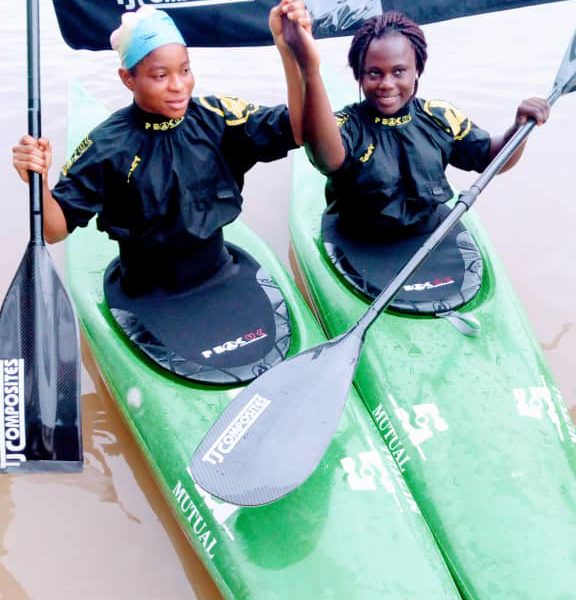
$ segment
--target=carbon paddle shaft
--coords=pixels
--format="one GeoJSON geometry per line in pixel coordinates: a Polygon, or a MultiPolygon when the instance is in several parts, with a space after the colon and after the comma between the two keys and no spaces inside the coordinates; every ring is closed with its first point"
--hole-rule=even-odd
{"type": "MultiPolygon", "coordinates": [[[[39,5],[38,0],[27,0],[27,35],[28,45],[27,60],[28,104],[28,133],[36,139],[41,138],[41,103],[40,80],[40,46],[39,23],[39,5]]],[[[29,176],[30,200],[30,243],[36,245],[44,245],[43,227],[42,196],[42,174],[30,171],[29,176]]]]}
{"type": "MultiPolygon", "coordinates": [[[[530,120],[518,129],[471,187],[460,195],[456,204],[450,213],[400,271],[392,281],[379,295],[350,332],[357,336],[363,338],[368,328],[378,316],[388,305],[412,274],[442,241],[464,214],[474,203],[478,197],[492,179],[506,164],[528,136],[536,124],[535,120],[530,120]]],[[[551,106],[563,93],[563,89],[555,85],[547,100],[551,106]]]]}
{"type": "MultiPolygon", "coordinates": [[[[82,466],[82,453],[80,407],[80,357],[78,328],[72,304],[50,258],[43,236],[42,174],[29,172],[30,239],[26,250],[0,310],[0,472],[67,472],[80,470],[82,466]]],[[[27,0],[28,96],[28,132],[35,138],[40,138],[39,4],[37,0],[27,0]]]]}

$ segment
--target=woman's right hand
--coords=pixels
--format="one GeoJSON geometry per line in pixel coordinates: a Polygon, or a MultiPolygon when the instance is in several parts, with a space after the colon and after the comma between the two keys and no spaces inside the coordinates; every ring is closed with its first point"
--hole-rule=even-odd
{"type": "Polygon", "coordinates": [[[29,171],[33,171],[39,173],[46,179],[52,162],[52,151],[50,141],[46,138],[42,138],[36,139],[26,133],[20,140],[17,145],[12,148],[13,158],[13,165],[23,182],[29,182],[29,171]]]}
{"type": "Polygon", "coordinates": [[[52,151],[50,141],[46,138],[36,139],[29,135],[24,135],[20,140],[17,145],[12,148],[13,156],[13,165],[23,181],[29,182],[29,171],[40,173],[43,179],[44,237],[49,244],[64,240],[68,234],[66,219],[60,206],[54,199],[48,185],[48,174],[52,161],[52,151]]]}

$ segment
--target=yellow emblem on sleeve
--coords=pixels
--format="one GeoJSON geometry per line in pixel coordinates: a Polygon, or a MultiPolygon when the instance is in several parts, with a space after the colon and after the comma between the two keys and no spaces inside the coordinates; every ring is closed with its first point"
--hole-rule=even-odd
{"type": "Polygon", "coordinates": [[[89,148],[93,143],[93,142],[87,135],[75,149],[70,158],[64,165],[62,169],[62,175],[67,176],[70,169],[78,160],[89,148]]]}
{"type": "Polygon", "coordinates": [[[242,99],[233,97],[217,96],[224,110],[217,106],[212,105],[206,97],[199,98],[200,103],[206,108],[217,114],[225,119],[227,125],[234,126],[247,122],[251,114],[255,113],[259,109],[259,105],[247,102],[242,99]]]}
{"type": "Polygon", "coordinates": [[[342,128],[347,121],[349,120],[349,114],[345,113],[336,113],[335,116],[336,123],[338,128],[342,128]]]}
{"type": "Polygon", "coordinates": [[[424,110],[436,120],[446,132],[451,133],[455,140],[461,140],[470,132],[472,125],[471,120],[465,114],[448,102],[440,100],[425,101],[424,110]]]}

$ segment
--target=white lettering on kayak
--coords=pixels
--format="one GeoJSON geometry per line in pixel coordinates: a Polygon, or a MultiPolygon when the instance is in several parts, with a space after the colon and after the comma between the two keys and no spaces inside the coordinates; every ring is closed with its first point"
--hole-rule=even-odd
{"type": "Polygon", "coordinates": [[[375,450],[367,452],[359,453],[357,459],[350,457],[343,458],[340,462],[347,476],[347,482],[351,490],[356,491],[376,491],[379,485],[392,495],[397,506],[401,509],[401,504],[390,473],[382,461],[380,454],[375,450]]]}
{"type": "Polygon", "coordinates": [[[522,416],[535,419],[543,420],[546,415],[555,427],[560,440],[564,442],[564,437],[559,416],[552,398],[552,393],[543,376],[541,375],[542,385],[525,388],[514,388],[512,391],[516,404],[517,411],[522,416]]]}
{"type": "Polygon", "coordinates": [[[272,401],[258,394],[254,394],[224,431],[217,439],[202,458],[202,461],[214,464],[223,463],[225,455],[229,454],[271,403],[272,401]]]}
{"type": "Polygon", "coordinates": [[[405,465],[410,459],[401,441],[398,436],[389,416],[381,402],[373,411],[372,414],[377,426],[380,431],[385,442],[397,463],[400,470],[405,473],[405,465]]]}
{"type": "Polygon", "coordinates": [[[24,359],[0,359],[0,468],[17,467],[27,460],[23,452],[26,445],[25,410],[24,383],[24,359]]]}
{"type": "Polygon", "coordinates": [[[217,539],[209,528],[204,518],[185,487],[179,479],[172,491],[180,511],[191,526],[192,535],[197,539],[206,552],[210,559],[214,559],[214,549],[217,544],[217,539]]]}
{"type": "Polygon", "coordinates": [[[394,474],[396,482],[402,493],[407,503],[410,510],[415,513],[422,514],[406,482],[394,457],[389,452],[386,456],[388,463],[394,474]]]}
{"type": "MultiPolygon", "coordinates": [[[[423,460],[427,460],[421,444],[434,436],[435,432],[446,432],[449,428],[448,423],[440,414],[438,405],[431,403],[416,404],[410,407],[413,412],[414,425],[412,424],[409,412],[398,405],[393,395],[389,393],[388,398],[393,406],[395,415],[401,423],[404,431],[408,434],[410,442],[419,453],[423,460]]],[[[376,408],[384,414],[377,423],[381,431],[385,432],[384,439],[396,460],[400,469],[403,471],[403,462],[397,457],[398,449],[402,445],[390,421],[389,416],[385,413],[382,403],[376,408]]],[[[378,418],[374,411],[373,415],[378,418]]]]}
{"type": "Polygon", "coordinates": [[[227,352],[233,351],[250,344],[261,340],[267,337],[267,334],[260,328],[255,331],[251,332],[239,337],[235,340],[231,340],[215,346],[211,349],[208,349],[201,352],[203,357],[207,359],[216,354],[217,355],[227,352]]]}
{"type": "Polygon", "coordinates": [[[395,461],[390,452],[385,452],[386,459],[389,464],[388,469],[382,459],[382,453],[373,448],[371,451],[359,453],[358,458],[346,457],[340,461],[343,468],[347,475],[347,482],[350,488],[355,491],[376,491],[379,485],[385,489],[394,499],[396,505],[401,511],[402,507],[399,491],[404,498],[410,511],[420,514],[420,511],[395,461]]]}
{"type": "Polygon", "coordinates": [[[191,470],[187,467],[187,472],[194,483],[195,488],[197,492],[202,498],[205,505],[211,512],[216,522],[220,525],[231,540],[234,542],[235,538],[230,528],[226,525],[226,521],[236,512],[240,509],[240,506],[235,505],[216,499],[194,482],[191,470]]]}
{"type": "Polygon", "coordinates": [[[440,287],[453,284],[455,282],[451,277],[447,276],[446,277],[434,279],[433,281],[429,281],[422,283],[407,284],[402,287],[406,291],[413,291],[417,292],[440,287]]]}

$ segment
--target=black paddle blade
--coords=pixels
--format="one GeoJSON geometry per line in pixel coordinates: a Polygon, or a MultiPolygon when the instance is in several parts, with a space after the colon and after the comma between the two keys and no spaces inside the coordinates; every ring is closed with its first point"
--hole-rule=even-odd
{"type": "Polygon", "coordinates": [[[81,428],[79,400],[80,396],[80,359],[78,330],[71,302],[54,268],[48,251],[44,245],[29,244],[0,310],[0,472],[79,471],[82,466],[81,428]]]}
{"type": "Polygon", "coordinates": [[[555,87],[559,88],[563,94],[572,93],[576,88],[576,32],[572,38],[570,45],[567,50],[555,79],[555,87]]]}
{"type": "Polygon", "coordinates": [[[303,483],[312,473],[320,461],[335,431],[349,391],[358,358],[361,340],[354,335],[347,335],[305,351],[279,364],[263,374],[242,391],[230,404],[205,436],[192,458],[191,473],[196,482],[207,492],[229,503],[244,506],[258,506],[278,500],[303,483]]]}

